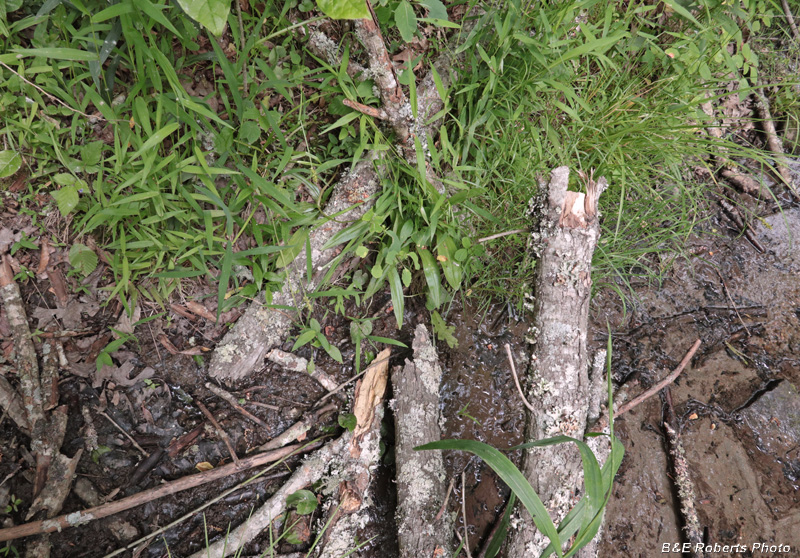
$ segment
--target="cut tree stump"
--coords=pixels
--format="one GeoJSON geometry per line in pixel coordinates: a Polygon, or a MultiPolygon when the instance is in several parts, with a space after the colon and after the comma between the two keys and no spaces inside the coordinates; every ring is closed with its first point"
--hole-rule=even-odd
{"type": "MultiPolygon", "coordinates": [[[[587,347],[588,318],[591,289],[591,262],[600,232],[597,208],[598,198],[608,185],[604,178],[595,181],[589,176],[586,194],[567,191],[569,175],[567,166],[553,170],[543,198],[532,204],[531,211],[542,210],[539,228],[533,235],[533,250],[538,259],[536,270],[534,324],[529,332],[534,341],[528,380],[528,400],[536,411],[528,412],[525,442],[561,435],[582,439],[587,427],[589,403],[602,395],[593,394],[589,376],[591,361],[587,347]]],[[[557,525],[580,497],[583,477],[581,457],[573,443],[544,448],[527,449],[524,455],[522,471],[539,495],[557,525]]],[[[521,519],[509,533],[507,556],[511,558],[536,558],[548,546],[549,540],[536,529],[528,511],[520,507],[521,519]]]]}
{"type": "Polygon", "coordinates": [[[397,491],[398,495],[397,528],[400,558],[452,556],[451,542],[453,529],[453,517],[447,513],[438,514],[447,495],[442,451],[415,451],[414,447],[441,439],[439,404],[439,395],[442,373],[435,347],[425,326],[420,324],[416,329],[412,346],[414,353],[413,361],[406,360],[404,367],[396,366],[391,375],[394,395],[395,429],[395,449],[397,472],[397,491]]]}

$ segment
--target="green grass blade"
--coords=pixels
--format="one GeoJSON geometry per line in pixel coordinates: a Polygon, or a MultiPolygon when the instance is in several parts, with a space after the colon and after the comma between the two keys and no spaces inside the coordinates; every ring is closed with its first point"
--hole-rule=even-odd
{"type": "Polygon", "coordinates": [[[472,440],[442,440],[414,448],[416,450],[453,450],[466,451],[474,454],[483,459],[510,488],[523,504],[531,515],[537,528],[554,543],[558,557],[562,558],[561,545],[561,540],[554,524],[540,498],[526,478],[512,462],[498,450],[484,443],[472,440]]]}
{"type": "Polygon", "coordinates": [[[388,273],[388,277],[394,314],[398,325],[397,324],[398,330],[402,328],[403,317],[404,313],[404,296],[402,283],[396,267],[395,266],[391,266],[388,273]]]}

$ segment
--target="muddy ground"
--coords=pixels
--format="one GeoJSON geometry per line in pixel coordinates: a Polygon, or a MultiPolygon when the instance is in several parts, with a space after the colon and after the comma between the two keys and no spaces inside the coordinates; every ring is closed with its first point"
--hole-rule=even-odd
{"type": "MultiPolygon", "coordinates": [[[[671,388],[695,481],[700,517],[707,543],[751,545],[758,543],[791,545],[791,552],[771,552],[771,556],[794,556],[800,546],[800,309],[800,209],[765,215],[754,231],[764,253],[735,233],[722,213],[703,224],[704,232],[689,240],[688,258],[679,258],[660,284],[638,286],[635,300],[624,306],[611,290],[598,291],[592,306],[594,348],[606,346],[606,320],[612,330],[614,379],[631,398],[674,368],[697,337],[703,342],[690,367],[671,388]]],[[[215,293],[199,290],[164,313],[155,305],[142,304],[140,318],[157,317],[135,329],[136,339],[111,354],[114,365],[97,372],[96,355],[110,341],[108,326],[125,327],[124,311],[118,306],[102,307],[99,276],[86,282],[83,292],[61,300],[46,278],[22,286],[32,330],[85,328],[81,335],[61,338],[64,359],[59,388],[60,403],[69,408],[69,428],[62,452],[69,455],[83,447],[76,486],[63,511],[83,510],[111,493],[117,499],[231,460],[228,451],[195,402],[205,403],[242,457],[301,417],[326,391],[306,373],[287,371],[272,363],[231,391],[245,409],[265,424],[257,424],[204,387],[203,354],[219,340],[236,313],[223,316],[222,325],[213,323],[215,293]],[[197,301],[210,313],[203,318],[197,301]],[[155,455],[144,469],[145,455],[155,455]]],[[[457,300],[446,319],[456,325],[457,348],[438,345],[446,376],[441,390],[445,437],[477,439],[505,449],[520,442],[525,419],[502,346],[509,342],[520,366],[526,355],[526,316],[516,316],[503,301],[482,312],[457,300]]],[[[206,531],[211,539],[247,517],[251,509],[285,479],[290,469],[283,466],[146,543],[134,543],[245,479],[245,473],[146,504],[107,519],[52,535],[55,557],[124,556],[184,556],[203,547],[206,531]]],[[[616,422],[626,453],[607,513],[601,556],[679,555],[660,551],[681,541],[680,520],[662,428],[661,401],[656,396],[616,422]]],[[[483,463],[462,454],[448,454],[446,463],[454,485],[449,509],[456,513],[465,495],[470,547],[477,552],[503,508],[509,492],[483,463]],[[466,473],[465,491],[459,480],[466,473]]],[[[24,522],[31,498],[29,442],[5,416],[0,424],[0,515],[4,527],[24,522]]],[[[387,423],[386,452],[379,471],[381,495],[372,526],[361,537],[377,536],[358,556],[394,555],[391,434],[387,423]]],[[[410,299],[403,330],[397,333],[387,295],[378,295],[362,314],[372,317],[374,335],[397,338],[410,346],[410,333],[427,315],[418,300],[410,299]]],[[[334,312],[316,312],[329,340],[341,349],[345,364],[354,362],[348,321],[334,312]]],[[[307,345],[296,352],[341,382],[355,374],[352,364],[341,366],[320,350],[307,345]]],[[[309,528],[295,528],[298,545],[282,543],[280,553],[308,547],[309,528]]],[[[317,433],[334,432],[339,428],[335,411],[321,418],[317,433]]],[[[12,345],[0,314],[3,359],[9,358],[12,345]]],[[[244,552],[254,556],[268,548],[269,532],[244,552]]],[[[345,390],[338,399],[344,412],[351,392],[345,390]]],[[[393,365],[411,355],[396,349],[393,365]]],[[[300,521],[306,527],[319,519],[318,513],[300,521]]],[[[16,540],[13,549],[22,553],[26,542],[16,540]]],[[[1,373],[14,380],[6,361],[1,373]]],[[[720,555],[751,556],[757,553],[734,552],[720,555]]]]}

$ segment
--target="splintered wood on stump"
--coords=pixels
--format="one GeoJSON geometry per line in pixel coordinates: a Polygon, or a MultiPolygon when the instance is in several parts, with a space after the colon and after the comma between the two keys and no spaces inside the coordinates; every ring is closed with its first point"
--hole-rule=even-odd
{"type": "MultiPolygon", "coordinates": [[[[530,331],[533,341],[528,383],[528,399],[536,411],[529,412],[525,436],[526,443],[562,434],[582,440],[586,430],[587,414],[590,398],[589,372],[591,361],[587,348],[588,315],[591,290],[591,262],[600,232],[597,207],[598,198],[608,185],[605,179],[588,179],[586,194],[567,191],[569,175],[568,167],[559,167],[552,171],[542,204],[539,229],[533,233],[534,253],[538,259],[536,269],[534,324],[530,331]]],[[[527,449],[523,457],[523,472],[541,498],[557,525],[580,497],[583,478],[581,456],[573,443],[544,448],[527,449]]],[[[548,539],[536,529],[529,513],[520,505],[521,522],[509,534],[507,556],[511,558],[534,558],[539,556],[549,543],[548,539]]]]}

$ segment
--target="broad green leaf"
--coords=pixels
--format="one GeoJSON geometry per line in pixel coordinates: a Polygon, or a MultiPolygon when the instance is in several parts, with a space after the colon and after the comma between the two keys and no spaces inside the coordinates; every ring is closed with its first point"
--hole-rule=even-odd
{"type": "Polygon", "coordinates": [[[317,332],[312,329],[306,329],[299,335],[292,349],[292,352],[298,348],[303,346],[308,343],[315,338],[316,338],[317,332]]]}
{"type": "Polygon", "coordinates": [[[318,502],[314,493],[308,490],[299,490],[288,496],[286,502],[287,507],[294,507],[299,515],[307,515],[313,512],[317,508],[318,502]]]}
{"type": "Polygon", "coordinates": [[[339,349],[331,344],[326,347],[324,347],[329,356],[336,361],[341,364],[343,363],[343,358],[339,349]]]}
{"type": "Polygon", "coordinates": [[[439,340],[445,341],[451,349],[458,347],[458,340],[453,334],[455,330],[455,325],[449,326],[447,324],[438,312],[434,310],[431,314],[431,321],[434,332],[439,340]]]}
{"type": "Polygon", "coordinates": [[[419,4],[428,9],[428,18],[443,20],[448,20],[448,14],[445,5],[439,0],[419,0],[419,4]]]}
{"type": "Polygon", "coordinates": [[[317,4],[321,11],[327,16],[332,19],[364,19],[370,17],[369,10],[367,6],[366,0],[317,0],[317,4]]]}
{"type": "Polygon", "coordinates": [[[420,249],[418,253],[421,259],[424,273],[429,290],[430,298],[435,308],[441,306],[443,299],[439,269],[438,265],[430,251],[425,249],[420,249]]]}
{"type": "Polygon", "coordinates": [[[81,275],[86,276],[93,272],[96,268],[98,263],[98,258],[94,251],[82,244],[74,244],[69,251],[69,259],[70,265],[81,273],[81,275]]]}
{"type": "Polygon", "coordinates": [[[77,187],[73,185],[65,186],[58,190],[54,190],[51,194],[56,201],[60,213],[66,217],[79,204],[79,196],[77,187]]]}
{"type": "Polygon", "coordinates": [[[478,456],[510,487],[512,491],[523,504],[531,515],[536,526],[553,543],[559,558],[563,555],[561,548],[561,540],[554,524],[540,498],[526,478],[512,462],[498,450],[484,443],[472,440],[442,440],[413,448],[417,450],[451,450],[466,451],[478,456]]]}
{"type": "Polygon", "coordinates": [[[413,38],[417,30],[417,23],[416,16],[410,3],[406,0],[402,0],[395,11],[395,20],[399,31],[402,37],[405,42],[410,42],[413,38]]]}
{"type": "Polygon", "coordinates": [[[20,168],[22,163],[22,159],[19,153],[9,150],[0,151],[0,178],[4,178],[15,174],[20,168]]]}
{"type": "Polygon", "coordinates": [[[230,0],[176,0],[187,15],[209,30],[212,34],[218,37],[221,36],[224,31],[231,5],[230,0]]]}
{"type": "Polygon", "coordinates": [[[407,288],[410,286],[412,278],[411,272],[406,268],[404,268],[402,272],[402,278],[403,286],[407,288]]]}
{"type": "Polygon", "coordinates": [[[346,413],[338,416],[338,422],[341,427],[346,429],[351,432],[354,430],[357,424],[357,419],[355,415],[351,413],[346,413]]]}

